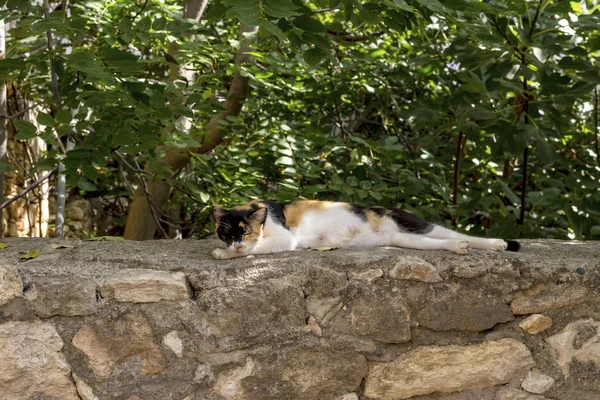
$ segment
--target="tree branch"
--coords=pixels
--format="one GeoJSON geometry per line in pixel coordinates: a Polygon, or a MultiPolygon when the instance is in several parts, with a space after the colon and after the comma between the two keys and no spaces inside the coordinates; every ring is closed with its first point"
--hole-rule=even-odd
{"type": "Polygon", "coordinates": [[[58,168],[59,167],[55,167],[45,175],[30,185],[21,192],[10,199],[6,201],[0,205],[0,210],[5,208],[12,203],[25,195],[37,187],[50,177],[57,172],[58,168]]]}

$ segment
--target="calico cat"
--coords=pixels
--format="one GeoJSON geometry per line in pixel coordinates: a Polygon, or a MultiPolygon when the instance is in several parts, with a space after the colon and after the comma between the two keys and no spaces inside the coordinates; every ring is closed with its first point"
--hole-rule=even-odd
{"type": "Polygon", "coordinates": [[[427,250],[448,250],[460,254],[467,254],[470,248],[500,251],[518,251],[519,243],[515,241],[505,241],[501,239],[490,239],[467,236],[425,221],[410,212],[398,209],[378,207],[363,207],[341,202],[302,200],[285,203],[256,200],[227,210],[215,205],[212,211],[216,221],[216,233],[219,238],[226,243],[227,248],[216,248],[212,254],[215,259],[228,259],[253,254],[266,254],[299,249],[327,247],[358,247],[369,248],[383,246],[394,246],[404,248],[427,250]]]}

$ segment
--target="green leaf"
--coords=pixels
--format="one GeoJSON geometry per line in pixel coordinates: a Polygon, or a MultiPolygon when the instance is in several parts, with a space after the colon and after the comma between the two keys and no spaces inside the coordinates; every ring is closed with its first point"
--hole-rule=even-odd
{"type": "Polygon", "coordinates": [[[261,26],[265,28],[267,31],[276,37],[280,40],[284,42],[288,42],[288,39],[280,28],[276,25],[269,21],[265,20],[261,22],[261,26]]]}
{"type": "Polygon", "coordinates": [[[290,0],[264,0],[264,9],[265,13],[275,18],[284,18],[301,15],[301,14],[295,11],[297,8],[295,4],[290,0]]]}
{"type": "Polygon", "coordinates": [[[21,140],[25,140],[33,138],[37,136],[37,129],[35,125],[28,121],[22,120],[12,120],[13,124],[18,132],[14,139],[21,140]]]}
{"type": "Polygon", "coordinates": [[[320,49],[316,48],[306,50],[303,54],[303,58],[304,60],[309,66],[314,67],[324,60],[327,54],[326,52],[320,49]]]}
{"type": "Polygon", "coordinates": [[[39,111],[37,118],[37,122],[41,125],[46,126],[53,126],[55,122],[53,117],[47,113],[39,111]]]}
{"type": "Polygon", "coordinates": [[[95,168],[91,163],[87,162],[86,162],[81,165],[81,168],[83,173],[89,180],[94,181],[98,178],[98,174],[95,168]]]}
{"type": "Polygon", "coordinates": [[[84,191],[91,192],[98,190],[95,186],[83,177],[81,177],[77,182],[77,187],[84,191]]]}
{"type": "Polygon", "coordinates": [[[199,193],[200,199],[205,203],[207,203],[210,199],[210,195],[207,193],[202,191],[200,192],[199,193]]]}
{"type": "Polygon", "coordinates": [[[293,24],[297,27],[303,30],[315,33],[322,33],[326,31],[325,27],[320,21],[305,15],[303,15],[298,17],[293,20],[293,24]]]}
{"type": "Polygon", "coordinates": [[[431,10],[436,12],[443,13],[446,11],[443,5],[443,4],[436,0],[416,0],[420,3],[431,10]]]}
{"type": "Polygon", "coordinates": [[[273,72],[267,71],[263,71],[265,72],[260,72],[255,75],[256,78],[259,79],[265,79],[270,77],[273,76],[273,72]]]}
{"type": "Polygon", "coordinates": [[[547,166],[551,165],[555,162],[556,158],[556,153],[552,146],[543,138],[541,137],[537,139],[536,146],[536,154],[539,159],[547,166]]]}
{"type": "Polygon", "coordinates": [[[72,118],[71,112],[70,111],[66,109],[61,109],[63,110],[58,111],[56,115],[56,120],[61,123],[67,124],[71,122],[72,118]]]}
{"type": "Polygon", "coordinates": [[[358,186],[359,183],[357,178],[353,176],[348,176],[346,179],[346,183],[350,186],[354,187],[358,186]]]}
{"type": "Polygon", "coordinates": [[[340,249],[340,247],[331,246],[329,247],[325,247],[311,248],[311,251],[332,251],[338,249],[340,249]]]}
{"type": "Polygon", "coordinates": [[[0,241],[0,249],[3,249],[8,247],[8,244],[7,243],[2,241],[1,243],[0,241]]]}
{"type": "Polygon", "coordinates": [[[54,249],[72,248],[74,248],[74,245],[58,243],[53,243],[49,245],[51,246],[50,247],[54,249]]]}
{"type": "Polygon", "coordinates": [[[275,164],[286,165],[290,166],[294,165],[294,162],[292,158],[287,156],[281,156],[283,157],[279,157],[275,162],[275,164]]]}
{"type": "Polygon", "coordinates": [[[513,204],[520,204],[520,199],[506,183],[499,179],[498,180],[505,194],[513,204]]]}
{"type": "Polygon", "coordinates": [[[24,262],[25,261],[36,258],[39,256],[39,251],[36,249],[34,249],[25,254],[20,257],[20,261],[24,262]]]}
{"type": "Polygon", "coordinates": [[[123,241],[124,239],[123,237],[115,236],[100,236],[96,237],[91,237],[85,240],[92,241],[123,241]]]}

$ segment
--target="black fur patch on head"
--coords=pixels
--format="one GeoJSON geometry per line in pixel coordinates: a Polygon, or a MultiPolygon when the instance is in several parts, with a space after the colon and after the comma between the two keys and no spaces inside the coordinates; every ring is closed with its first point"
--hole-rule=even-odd
{"type": "Polygon", "coordinates": [[[419,217],[414,214],[404,210],[398,209],[387,209],[389,213],[388,215],[392,218],[398,227],[403,231],[411,233],[420,234],[425,234],[429,232],[433,229],[434,226],[435,225],[423,220],[419,217]]]}
{"type": "Polygon", "coordinates": [[[229,210],[225,210],[221,209],[219,217],[215,216],[217,223],[217,227],[216,232],[219,239],[225,242],[229,246],[234,242],[241,242],[243,238],[244,234],[248,234],[252,228],[250,222],[253,217],[260,217],[259,223],[263,224],[266,218],[267,213],[265,208],[255,204],[252,204],[249,208],[243,209],[236,208],[229,210]]]}
{"type": "Polygon", "coordinates": [[[520,243],[517,241],[511,240],[507,240],[507,249],[505,250],[509,251],[516,252],[520,250],[520,243]]]}

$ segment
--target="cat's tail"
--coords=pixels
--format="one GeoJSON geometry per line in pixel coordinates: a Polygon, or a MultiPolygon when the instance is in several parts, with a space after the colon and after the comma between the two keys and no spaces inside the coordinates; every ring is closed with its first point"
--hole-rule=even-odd
{"type": "Polygon", "coordinates": [[[510,251],[515,252],[519,251],[521,246],[519,242],[514,240],[507,240],[507,246],[506,251],[510,251]]]}

